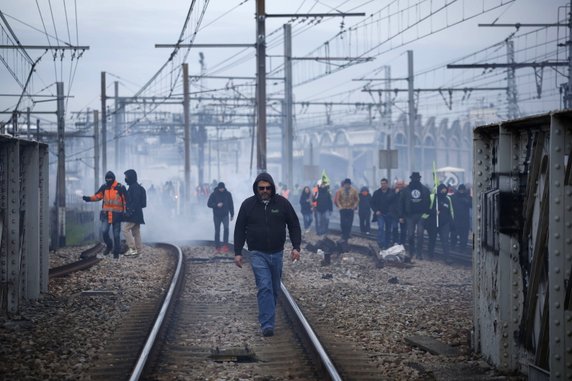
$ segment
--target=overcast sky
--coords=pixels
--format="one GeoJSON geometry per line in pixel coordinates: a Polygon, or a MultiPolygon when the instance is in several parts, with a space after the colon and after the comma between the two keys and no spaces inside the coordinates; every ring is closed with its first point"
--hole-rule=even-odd
{"type": "MultiPolygon", "coordinates": [[[[77,18],[79,45],[86,45],[90,47],[80,59],[72,86],[67,111],[76,111],[87,108],[99,108],[100,84],[100,72],[105,71],[112,75],[107,81],[120,80],[120,94],[131,95],[150,78],[169,56],[170,50],[154,48],[155,43],[174,43],[178,37],[190,4],[190,0],[99,0],[95,1],[77,1],[77,18]]],[[[502,40],[510,31],[504,28],[478,28],[476,23],[490,23],[500,16],[499,22],[555,22],[558,7],[568,3],[562,0],[517,0],[513,3],[452,28],[382,55],[367,68],[356,70],[351,75],[362,75],[386,62],[390,62],[397,67],[391,70],[396,74],[405,67],[406,59],[403,54],[408,49],[415,50],[415,68],[420,71],[464,55],[502,40]]],[[[75,3],[71,0],[2,0],[0,8],[23,45],[46,45],[47,41],[44,35],[23,24],[28,24],[43,31],[38,4],[48,33],[54,35],[57,31],[59,38],[68,42],[65,9],[68,14],[71,42],[76,44],[75,17],[75,3]],[[50,3],[56,25],[56,32],[50,11],[50,3]]],[[[212,0],[209,4],[196,42],[227,42],[242,43],[253,42],[255,31],[255,1],[227,0],[212,0]]],[[[290,0],[286,1],[266,1],[267,13],[296,12],[330,12],[333,10],[370,13],[383,7],[390,1],[342,0],[290,0]]],[[[66,53],[61,70],[59,64],[54,68],[53,57],[46,55],[41,60],[33,83],[35,93],[48,86],[54,94],[55,88],[50,84],[62,79],[68,91],[70,70],[69,53],[66,53]]],[[[305,55],[339,31],[341,18],[317,25],[293,39],[294,55],[305,55]]],[[[232,54],[228,49],[201,49],[205,53],[207,69],[215,66],[232,54]]],[[[18,93],[18,86],[3,64],[0,68],[1,93],[18,93]]],[[[296,88],[297,99],[316,97],[317,86],[327,92],[332,83],[324,83],[296,88]]],[[[254,61],[251,60],[217,75],[255,75],[254,61]]],[[[198,73],[198,50],[190,52],[189,61],[192,73],[198,73]]],[[[280,27],[285,20],[269,19],[266,26],[268,33],[280,27]]],[[[0,104],[1,109],[9,108],[15,102],[14,98],[1,97],[0,104]]],[[[0,50],[9,66],[18,67],[18,61],[11,61],[13,54],[0,50]]],[[[466,4],[491,4],[494,0],[464,0],[466,4]]],[[[269,60],[269,66],[279,64],[282,58],[274,57],[269,60]]],[[[28,52],[34,60],[44,52],[36,50],[28,52]]],[[[283,47],[279,46],[268,55],[280,55],[283,47]]],[[[352,78],[336,76],[336,83],[352,78]]],[[[345,18],[346,26],[355,23],[354,19],[345,18]]],[[[418,0],[410,0],[411,5],[418,0]]],[[[2,43],[6,43],[4,35],[2,43]]]]}

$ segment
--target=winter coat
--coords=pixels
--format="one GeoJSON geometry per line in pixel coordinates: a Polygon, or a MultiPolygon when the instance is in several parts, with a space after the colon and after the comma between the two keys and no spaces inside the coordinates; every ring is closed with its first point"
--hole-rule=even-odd
{"type": "Polygon", "coordinates": [[[358,208],[359,214],[366,214],[370,212],[371,203],[372,197],[367,187],[362,187],[360,192],[359,195],[359,201],[358,208]]]}
{"type": "Polygon", "coordinates": [[[470,225],[470,210],[472,207],[472,197],[467,193],[462,193],[458,191],[451,196],[452,201],[454,210],[454,222],[455,226],[462,228],[468,228],[470,225]]]}
{"type": "Polygon", "coordinates": [[[400,218],[407,217],[417,214],[423,214],[428,212],[430,201],[430,192],[428,188],[423,185],[418,181],[411,181],[409,185],[400,192],[400,218]]]}
{"type": "Polygon", "coordinates": [[[333,211],[333,205],[331,195],[327,187],[318,187],[318,193],[315,199],[316,203],[316,211],[322,213],[329,211],[333,211]]]}
{"type": "Polygon", "coordinates": [[[207,202],[207,206],[213,209],[213,215],[220,217],[225,217],[230,214],[230,218],[234,218],[234,210],[233,199],[231,193],[227,190],[219,191],[217,187],[211,194],[207,202]],[[220,202],[223,204],[220,208],[216,205],[220,202]]]}
{"type": "Polygon", "coordinates": [[[335,204],[338,209],[349,209],[353,210],[357,208],[359,202],[359,198],[358,193],[356,189],[352,187],[348,188],[342,187],[336,192],[335,199],[335,204]]]}
{"type": "Polygon", "coordinates": [[[129,186],[127,192],[127,197],[126,210],[122,221],[126,222],[130,222],[138,224],[145,224],[142,209],[146,207],[146,190],[141,185],[137,183],[137,173],[133,170],[129,170],[124,173],[126,182],[129,186]]]}
{"type": "Polygon", "coordinates": [[[244,200],[239,210],[236,220],[234,235],[234,247],[235,255],[242,255],[242,249],[246,241],[249,251],[259,251],[265,253],[275,253],[284,249],[287,226],[293,248],[299,251],[301,243],[301,230],[299,220],[293,207],[287,199],[277,194],[275,184],[271,176],[267,173],[260,173],[253,184],[254,195],[244,200]],[[266,203],[258,196],[257,185],[259,181],[265,181],[271,184],[272,188],[270,200],[266,203]]]}
{"type": "Polygon", "coordinates": [[[299,201],[301,208],[301,213],[304,214],[311,214],[312,212],[312,192],[306,193],[302,190],[299,201]]]}
{"type": "Polygon", "coordinates": [[[384,216],[390,214],[391,208],[396,202],[396,195],[394,189],[388,188],[385,192],[380,188],[373,193],[371,204],[371,208],[374,213],[381,212],[381,215],[384,216]]]}

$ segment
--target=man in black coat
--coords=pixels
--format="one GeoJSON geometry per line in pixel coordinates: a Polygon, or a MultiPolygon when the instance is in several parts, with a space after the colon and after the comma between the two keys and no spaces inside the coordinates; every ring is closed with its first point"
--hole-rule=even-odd
{"type": "Polygon", "coordinates": [[[226,188],[224,182],[219,182],[215,190],[211,194],[207,202],[207,206],[213,209],[213,218],[215,229],[215,244],[217,251],[228,252],[229,224],[229,214],[231,222],[234,217],[234,208],[232,195],[226,188]],[[223,245],[220,244],[220,224],[223,223],[223,245]]]}
{"type": "Polygon", "coordinates": [[[125,256],[138,256],[142,251],[142,243],[140,231],[140,225],[145,223],[142,209],[146,207],[146,191],[138,182],[136,170],[130,169],[124,172],[125,178],[125,183],[129,186],[127,192],[127,197],[126,210],[122,222],[122,231],[129,249],[125,254],[125,256]]]}
{"type": "Polygon", "coordinates": [[[300,259],[301,230],[298,218],[294,209],[287,199],[276,194],[276,188],[272,177],[267,173],[260,173],[253,184],[254,195],[243,201],[237,217],[234,234],[235,264],[242,269],[242,252],[245,241],[248,245],[249,257],[258,290],[257,296],[259,312],[259,321],[263,336],[273,336],[275,325],[275,308],[280,287],[283,263],[283,254],[287,227],[292,244],[291,259],[295,261],[300,259]]]}

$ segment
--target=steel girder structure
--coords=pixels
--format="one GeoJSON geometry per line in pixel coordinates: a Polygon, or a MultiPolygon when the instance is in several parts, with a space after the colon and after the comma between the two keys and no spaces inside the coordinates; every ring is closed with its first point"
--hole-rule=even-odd
{"type": "Polygon", "coordinates": [[[46,292],[48,284],[49,250],[49,231],[48,168],[49,164],[48,148],[46,144],[3,136],[0,136],[0,314],[14,314],[18,312],[21,300],[38,298],[41,292],[46,292]]]}
{"type": "Polygon", "coordinates": [[[474,133],[474,174],[473,222],[474,238],[473,261],[474,324],[473,347],[498,368],[505,371],[521,371],[533,379],[563,380],[572,378],[572,111],[561,111],[475,128],[474,133]]]}

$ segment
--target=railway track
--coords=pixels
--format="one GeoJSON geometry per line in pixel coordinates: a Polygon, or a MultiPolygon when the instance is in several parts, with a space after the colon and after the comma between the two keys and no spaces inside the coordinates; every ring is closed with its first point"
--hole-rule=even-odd
{"type": "Polygon", "coordinates": [[[102,243],[99,243],[94,246],[90,248],[83,251],[80,255],[80,260],[60,266],[49,269],[49,277],[53,278],[66,276],[74,272],[84,270],[90,268],[96,264],[101,260],[95,256],[102,250],[104,246],[102,243]]]}

